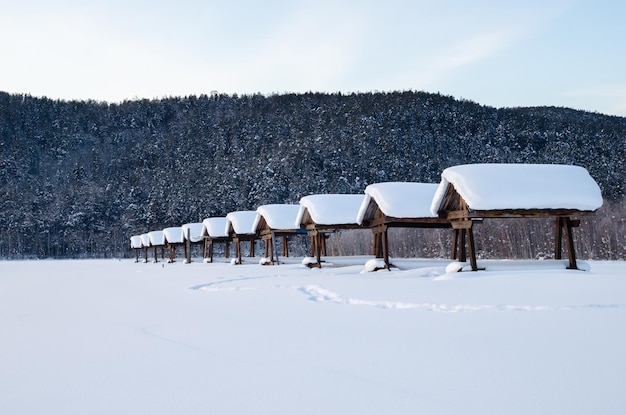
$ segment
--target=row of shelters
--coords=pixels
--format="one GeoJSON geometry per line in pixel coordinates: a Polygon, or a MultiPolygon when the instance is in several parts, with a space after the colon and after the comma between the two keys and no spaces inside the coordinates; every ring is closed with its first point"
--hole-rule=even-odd
{"type": "Polygon", "coordinates": [[[231,212],[224,217],[207,218],[201,223],[191,223],[131,237],[131,247],[135,249],[137,262],[142,249],[147,263],[149,249],[153,249],[156,262],[158,248],[170,250],[169,260],[174,261],[176,247],[183,246],[188,260],[191,244],[202,244],[204,261],[212,263],[214,243],[224,243],[227,258],[231,242],[236,249],[232,263],[242,263],[242,242],[250,242],[250,257],[254,256],[254,240],[265,241],[264,264],[278,263],[277,239],[282,238],[282,255],[288,256],[286,239],[294,235],[303,234],[311,237],[311,258],[305,260],[310,267],[319,267],[326,252],[326,240],[331,233],[345,229],[371,229],[373,233],[373,255],[380,260],[380,268],[390,268],[388,229],[393,227],[448,228],[452,230],[451,259],[469,263],[473,271],[478,270],[473,228],[475,224],[493,218],[553,218],[555,225],[555,259],[561,259],[564,241],[568,259],[568,268],[577,269],[574,242],[572,230],[580,224],[579,216],[593,214],[603,203],[599,186],[584,167],[566,165],[525,164],[473,164],[449,167],[442,172],[440,183],[390,182],[370,184],[363,194],[321,194],[305,196],[296,204],[276,204],[260,206],[256,210],[231,212]]]}

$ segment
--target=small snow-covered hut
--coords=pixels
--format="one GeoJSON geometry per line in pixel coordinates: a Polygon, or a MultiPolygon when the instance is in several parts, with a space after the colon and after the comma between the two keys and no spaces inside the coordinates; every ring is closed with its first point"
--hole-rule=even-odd
{"type": "Polygon", "coordinates": [[[161,248],[161,258],[164,259],[164,251],[166,243],[165,235],[163,231],[159,230],[160,231],[154,231],[148,232],[149,244],[150,247],[153,247],[154,251],[154,263],[158,262],[157,248],[161,248]]]}
{"type": "Polygon", "coordinates": [[[185,260],[187,263],[191,262],[191,245],[202,244],[204,240],[203,230],[204,231],[203,225],[200,221],[196,223],[191,223],[183,224],[181,228],[182,228],[183,236],[185,241],[184,245],[184,252],[185,260]]]}
{"type": "Polygon", "coordinates": [[[275,263],[278,264],[278,253],[276,249],[276,238],[282,237],[282,255],[288,258],[288,238],[299,233],[307,233],[294,225],[301,205],[293,204],[270,204],[257,207],[257,214],[253,227],[256,231],[257,235],[264,241],[265,245],[264,259],[265,258],[270,260],[264,264],[273,264],[275,258],[275,263]]]}
{"type": "Polygon", "coordinates": [[[134,250],[136,258],[135,262],[139,262],[139,252],[143,247],[142,242],[141,235],[135,235],[130,237],[130,245],[133,250],[134,250]]]}
{"type": "Polygon", "coordinates": [[[254,227],[257,214],[257,211],[235,211],[227,214],[226,217],[227,221],[225,230],[226,230],[235,245],[235,251],[236,263],[240,264],[242,262],[241,243],[243,241],[250,241],[250,257],[254,257],[254,243],[259,238],[254,227]]]}
{"type": "Polygon", "coordinates": [[[144,263],[148,263],[148,249],[151,245],[150,238],[148,233],[145,233],[140,235],[142,247],[143,247],[144,255],[144,263]]]}
{"type": "MultiPolygon", "coordinates": [[[[599,186],[585,168],[568,165],[520,164],[472,164],[449,167],[442,172],[442,178],[432,203],[431,212],[450,221],[454,229],[467,236],[468,253],[472,269],[477,271],[476,255],[474,243],[473,226],[475,221],[490,218],[550,217],[555,219],[555,259],[561,259],[562,239],[565,238],[570,270],[577,268],[572,229],[580,224],[580,220],[573,217],[591,214],[601,207],[603,202],[599,186]]],[[[456,245],[456,236],[453,241],[456,245]]]]}
{"type": "Polygon", "coordinates": [[[408,182],[386,182],[373,184],[366,187],[365,195],[357,215],[357,223],[372,229],[374,236],[374,255],[378,258],[384,258],[385,268],[390,269],[388,241],[388,227],[436,228],[451,228],[450,222],[444,218],[440,218],[438,214],[433,214],[430,209],[438,184],[408,182]]]}
{"type": "Polygon", "coordinates": [[[315,262],[307,264],[312,267],[321,267],[321,256],[326,254],[326,239],[329,234],[338,230],[349,229],[356,229],[363,228],[356,221],[359,210],[364,198],[364,195],[346,194],[318,194],[306,196],[300,199],[300,206],[295,225],[302,229],[306,229],[311,237],[312,243],[312,253],[315,257],[315,262]]]}
{"type": "Polygon", "coordinates": [[[203,229],[202,234],[204,239],[203,256],[205,262],[213,262],[214,243],[225,243],[224,253],[226,258],[229,258],[229,247],[232,240],[228,232],[227,226],[228,220],[224,217],[212,217],[202,220],[203,229]]]}
{"type": "Polygon", "coordinates": [[[169,258],[168,262],[171,263],[175,261],[176,253],[176,247],[183,245],[185,241],[182,227],[169,227],[162,230],[165,238],[166,244],[169,250],[169,258]]]}

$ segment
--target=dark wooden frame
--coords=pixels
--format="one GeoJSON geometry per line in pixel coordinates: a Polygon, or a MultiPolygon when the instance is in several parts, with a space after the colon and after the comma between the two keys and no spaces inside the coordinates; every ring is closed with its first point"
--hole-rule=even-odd
{"type": "Polygon", "coordinates": [[[389,228],[420,228],[443,229],[448,229],[452,227],[451,223],[447,219],[438,217],[408,218],[399,218],[386,215],[379,207],[374,198],[371,198],[365,212],[363,219],[363,226],[372,229],[373,235],[373,255],[377,258],[383,258],[385,265],[385,269],[389,269],[393,266],[389,260],[389,253],[388,232],[389,228]]]}
{"type": "Polygon", "coordinates": [[[313,268],[321,268],[321,257],[326,255],[326,241],[329,237],[329,235],[339,230],[364,229],[363,225],[355,224],[339,224],[327,225],[315,223],[307,209],[305,209],[301,221],[301,229],[305,229],[311,238],[311,256],[315,257],[317,263],[311,264],[307,264],[308,267],[313,268]]]}
{"type": "Polygon", "coordinates": [[[252,258],[255,256],[255,240],[259,239],[257,234],[237,234],[233,230],[231,234],[232,236],[232,240],[235,246],[235,256],[238,262],[236,263],[241,264],[242,262],[242,257],[241,242],[249,241],[250,243],[249,257],[252,258]]]}
{"type": "Polygon", "coordinates": [[[453,243],[453,253],[459,248],[462,248],[458,259],[463,262],[466,260],[464,250],[466,244],[471,267],[474,272],[480,269],[477,265],[473,226],[476,223],[488,218],[554,218],[555,224],[555,259],[562,259],[562,243],[564,238],[568,260],[568,269],[577,269],[575,249],[572,230],[580,224],[580,220],[571,217],[593,214],[595,212],[572,209],[508,209],[486,210],[472,210],[456,190],[453,185],[449,183],[439,208],[439,217],[450,221],[454,230],[453,243]],[[457,243],[460,235],[461,242],[457,243]]]}
{"type": "Polygon", "coordinates": [[[225,258],[230,258],[230,242],[232,242],[232,237],[217,237],[205,236],[204,238],[203,253],[203,257],[206,262],[207,256],[209,260],[208,262],[212,263],[213,259],[214,247],[213,248],[214,243],[225,243],[225,251],[224,249],[225,258]]]}
{"type": "MultiPolygon", "coordinates": [[[[204,256],[205,238],[203,237],[197,241],[192,241],[191,238],[190,231],[191,231],[189,227],[184,227],[189,224],[185,224],[187,225],[183,225],[184,251],[184,256],[187,263],[191,263],[191,251],[193,245],[203,245],[202,255],[204,261],[204,256]]],[[[198,223],[201,225],[203,223],[198,223]]]]}
{"type": "Polygon", "coordinates": [[[279,262],[278,250],[276,249],[278,237],[282,239],[281,243],[282,253],[282,257],[289,257],[288,242],[290,237],[297,235],[305,235],[309,232],[305,230],[297,229],[272,229],[268,224],[265,218],[261,215],[256,229],[258,237],[264,242],[264,254],[265,258],[269,258],[270,262],[264,265],[279,265],[280,261],[279,262]]]}

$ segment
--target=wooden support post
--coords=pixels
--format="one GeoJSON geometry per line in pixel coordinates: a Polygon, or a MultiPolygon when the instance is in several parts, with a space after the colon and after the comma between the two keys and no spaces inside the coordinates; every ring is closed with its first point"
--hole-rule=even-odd
{"type": "Polygon", "coordinates": [[[383,257],[385,264],[385,268],[389,270],[391,265],[389,261],[388,246],[388,228],[385,224],[384,226],[383,224],[381,237],[382,239],[382,245],[383,257]]]}
{"type": "Polygon", "coordinates": [[[374,228],[373,230],[372,228],[373,233],[373,237],[372,254],[375,258],[379,258],[379,245],[378,247],[379,239],[379,235],[374,228]]]}
{"type": "Polygon", "coordinates": [[[467,231],[468,247],[468,253],[470,257],[470,264],[472,268],[473,271],[478,271],[477,263],[476,258],[475,245],[474,241],[473,228],[471,225],[470,227],[467,231]]]}
{"type": "MultiPolygon", "coordinates": [[[[473,227],[474,221],[472,220],[465,219],[452,222],[453,229],[458,231],[456,236],[453,235],[454,240],[460,233],[460,243],[456,246],[461,249],[457,259],[461,262],[467,262],[467,255],[469,255],[469,260],[473,271],[479,270],[476,259],[475,241],[474,240],[473,227]],[[465,250],[467,245],[467,251],[465,250]]],[[[456,243],[453,243],[454,246],[456,243]]]]}
{"type": "Polygon", "coordinates": [[[564,234],[566,241],[566,247],[568,256],[569,264],[568,269],[578,269],[577,266],[573,237],[572,230],[573,224],[569,217],[565,217],[563,220],[564,230],[564,234]]]}
{"type": "Polygon", "coordinates": [[[264,258],[271,258],[272,254],[272,245],[271,247],[272,242],[271,238],[269,238],[266,236],[264,236],[263,240],[265,244],[264,249],[264,258]]]}
{"type": "Polygon", "coordinates": [[[452,229],[452,236],[451,253],[450,260],[454,260],[458,258],[458,248],[459,230],[457,229],[452,229]]]}
{"type": "Polygon", "coordinates": [[[241,264],[241,245],[240,241],[238,237],[232,239],[235,245],[235,257],[239,264],[240,262],[241,264]]]}
{"type": "Polygon", "coordinates": [[[466,240],[466,229],[461,229],[460,236],[460,250],[459,255],[458,257],[460,262],[465,262],[467,261],[466,240]]]}
{"type": "Polygon", "coordinates": [[[554,224],[555,228],[555,241],[554,258],[559,261],[562,257],[562,248],[563,226],[563,218],[557,217],[554,224]]]}
{"type": "Polygon", "coordinates": [[[175,245],[171,244],[169,246],[169,258],[168,262],[172,264],[175,260],[175,245]]]}
{"type": "Polygon", "coordinates": [[[282,255],[285,257],[289,257],[288,239],[289,239],[287,235],[283,235],[282,240],[282,255]]]}
{"type": "Polygon", "coordinates": [[[270,239],[273,247],[271,261],[274,262],[274,256],[273,258],[274,253],[276,257],[276,265],[279,265],[279,260],[278,251],[279,250],[275,249],[276,245],[276,241],[275,232],[273,231],[271,231],[271,237],[270,239]]]}
{"type": "Polygon", "coordinates": [[[321,268],[322,245],[322,241],[324,240],[325,235],[316,230],[310,231],[311,241],[311,256],[314,256],[316,261],[314,264],[307,264],[311,268],[315,267],[317,268],[321,268]]]}
{"type": "Polygon", "coordinates": [[[188,227],[186,230],[186,239],[184,243],[185,253],[186,263],[191,263],[191,245],[190,234],[190,230],[188,227]]]}

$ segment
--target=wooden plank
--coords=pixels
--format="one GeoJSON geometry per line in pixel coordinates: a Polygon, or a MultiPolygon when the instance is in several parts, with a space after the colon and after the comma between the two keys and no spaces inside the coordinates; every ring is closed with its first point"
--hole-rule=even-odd
{"type": "Polygon", "coordinates": [[[578,269],[577,266],[573,237],[572,232],[572,224],[570,218],[563,218],[564,230],[564,234],[566,241],[566,245],[569,263],[568,269],[578,269]]]}
{"type": "Polygon", "coordinates": [[[474,239],[473,228],[470,228],[466,230],[467,232],[468,244],[468,254],[470,258],[470,264],[473,271],[478,271],[478,269],[476,257],[476,253],[474,239]]]}
{"type": "Polygon", "coordinates": [[[572,209],[508,209],[504,210],[468,211],[467,216],[471,218],[539,218],[562,217],[581,216],[594,214],[594,211],[583,211],[572,209]]]}

